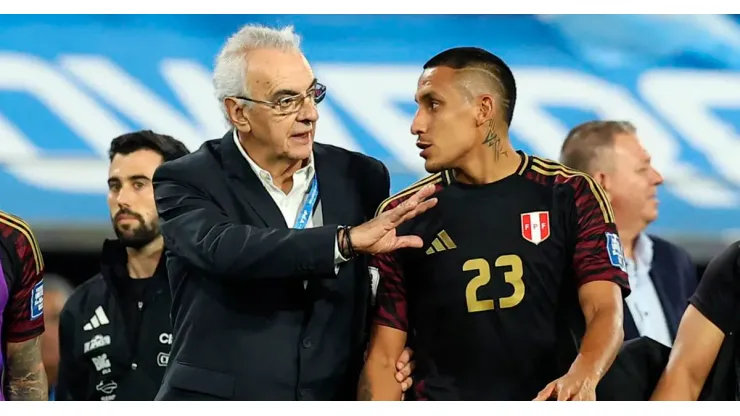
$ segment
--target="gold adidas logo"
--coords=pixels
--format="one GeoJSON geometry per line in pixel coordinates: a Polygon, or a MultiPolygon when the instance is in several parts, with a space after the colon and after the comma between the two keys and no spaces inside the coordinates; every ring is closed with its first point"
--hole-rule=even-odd
{"type": "Polygon", "coordinates": [[[451,250],[457,248],[456,245],[444,229],[438,233],[436,238],[432,241],[431,246],[426,250],[426,254],[429,255],[447,250],[451,250]]]}

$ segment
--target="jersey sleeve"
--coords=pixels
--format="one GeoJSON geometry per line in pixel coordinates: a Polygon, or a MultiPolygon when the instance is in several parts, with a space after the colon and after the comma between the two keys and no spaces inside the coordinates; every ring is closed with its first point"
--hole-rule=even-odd
{"type": "Polygon", "coordinates": [[[575,226],[575,243],[572,267],[579,287],[593,281],[610,281],[619,285],[622,290],[623,297],[627,297],[630,292],[628,277],[626,271],[626,263],[617,230],[611,205],[602,188],[591,177],[579,175],[573,178],[575,190],[574,202],[576,218],[574,222],[575,226]]]}
{"type": "Polygon", "coordinates": [[[690,297],[689,302],[703,315],[726,334],[736,329],[736,323],[738,319],[736,309],[740,309],[740,243],[735,243],[712,260],[708,266],[694,294],[690,297]]]}
{"type": "Polygon", "coordinates": [[[376,309],[373,324],[385,326],[404,331],[408,331],[408,314],[406,291],[403,270],[397,253],[387,253],[373,256],[370,261],[370,266],[371,275],[378,275],[378,286],[376,298],[376,309]]]}
{"type": "MultiPolygon", "coordinates": [[[[375,312],[372,320],[373,324],[389,327],[403,331],[408,333],[409,327],[407,293],[407,284],[402,256],[397,251],[375,255],[371,257],[369,264],[370,272],[373,281],[378,280],[378,284],[375,302],[375,312]]],[[[380,204],[375,213],[377,216],[400,205],[416,191],[429,184],[434,184],[438,192],[443,186],[442,175],[438,173],[421,180],[397,194],[387,199],[380,204]]],[[[407,226],[411,223],[406,223],[403,227],[407,226]]],[[[400,234],[406,234],[401,232],[399,227],[400,234]]]]}
{"type": "Polygon", "coordinates": [[[13,235],[15,250],[20,264],[12,268],[19,274],[13,278],[10,290],[10,294],[5,316],[5,329],[8,342],[22,342],[40,335],[44,332],[43,300],[43,282],[44,264],[40,250],[35,238],[28,227],[24,224],[20,224],[13,235]]]}

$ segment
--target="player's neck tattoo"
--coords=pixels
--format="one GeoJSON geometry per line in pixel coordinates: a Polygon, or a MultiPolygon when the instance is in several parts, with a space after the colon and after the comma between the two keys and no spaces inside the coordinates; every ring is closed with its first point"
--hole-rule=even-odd
{"type": "Polygon", "coordinates": [[[501,139],[495,130],[495,123],[493,119],[491,119],[486,137],[482,143],[494,148],[494,158],[497,162],[501,155],[507,155],[507,151],[502,151],[501,139]]]}

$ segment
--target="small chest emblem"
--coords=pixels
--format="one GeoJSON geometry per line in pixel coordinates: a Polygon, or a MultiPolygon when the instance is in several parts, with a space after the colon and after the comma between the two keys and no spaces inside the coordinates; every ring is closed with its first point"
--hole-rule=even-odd
{"type": "Polygon", "coordinates": [[[549,211],[538,211],[538,212],[521,213],[521,232],[524,239],[536,245],[537,245],[546,240],[551,234],[549,215],[549,211]]]}

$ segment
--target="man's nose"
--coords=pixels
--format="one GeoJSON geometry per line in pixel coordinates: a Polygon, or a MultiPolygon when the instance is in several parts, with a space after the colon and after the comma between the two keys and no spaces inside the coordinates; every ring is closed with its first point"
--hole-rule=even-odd
{"type": "Polygon", "coordinates": [[[653,176],[653,183],[656,185],[660,185],[663,183],[664,179],[660,173],[655,168],[651,166],[651,172],[653,176]]]}
{"type": "Polygon", "coordinates": [[[297,120],[303,122],[315,122],[318,120],[319,116],[317,109],[317,105],[310,96],[304,100],[298,112],[297,120]]]}
{"type": "Polygon", "coordinates": [[[120,207],[129,207],[133,194],[131,187],[126,186],[122,186],[117,195],[116,200],[120,207]]]}
{"type": "Polygon", "coordinates": [[[417,136],[421,134],[426,133],[427,128],[427,124],[422,115],[418,110],[414,116],[411,126],[411,134],[417,136]]]}

